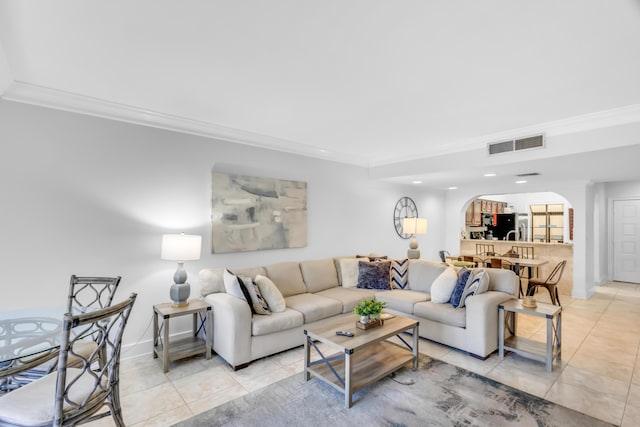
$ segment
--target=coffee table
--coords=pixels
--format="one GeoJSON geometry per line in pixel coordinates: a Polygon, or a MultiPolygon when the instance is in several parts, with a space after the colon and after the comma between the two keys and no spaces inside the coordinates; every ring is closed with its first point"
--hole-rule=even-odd
{"type": "Polygon", "coordinates": [[[333,321],[305,330],[304,355],[304,381],[309,381],[312,375],[327,383],[345,395],[345,408],[351,408],[353,401],[353,393],[375,382],[411,362],[414,370],[418,368],[418,321],[400,316],[385,320],[383,325],[365,330],[357,328],[355,322],[359,319],[355,315],[333,321]],[[331,354],[326,355],[316,346],[316,341],[323,343],[329,347],[331,354]],[[412,346],[400,335],[400,333],[412,331],[412,346]],[[354,333],[353,337],[337,336],[335,332],[340,330],[354,333]],[[311,361],[311,347],[320,355],[318,360],[311,361]],[[404,345],[388,341],[388,339],[396,335],[404,345]]]}

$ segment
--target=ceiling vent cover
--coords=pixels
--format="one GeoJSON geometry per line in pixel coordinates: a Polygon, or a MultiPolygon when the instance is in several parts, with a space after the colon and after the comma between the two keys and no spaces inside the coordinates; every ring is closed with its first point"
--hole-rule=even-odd
{"type": "Polygon", "coordinates": [[[544,147],[544,140],[543,135],[539,135],[515,140],[515,151],[535,148],[539,148],[544,147]]]}
{"type": "Polygon", "coordinates": [[[488,152],[489,156],[510,152],[524,150],[539,148],[544,148],[544,135],[537,135],[529,137],[487,144],[488,152]]]}
{"type": "Polygon", "coordinates": [[[508,141],[496,143],[492,143],[488,145],[489,155],[493,155],[513,151],[513,140],[509,141],[508,141]]]}

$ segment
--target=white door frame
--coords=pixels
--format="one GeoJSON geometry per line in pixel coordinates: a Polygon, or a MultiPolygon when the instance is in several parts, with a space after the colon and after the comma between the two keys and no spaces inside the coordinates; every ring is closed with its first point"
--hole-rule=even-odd
{"type": "Polygon", "coordinates": [[[609,199],[608,206],[608,218],[607,222],[608,244],[608,274],[609,280],[613,280],[614,274],[614,212],[613,214],[614,206],[614,202],[621,201],[629,201],[640,200],[640,197],[634,196],[628,197],[617,197],[609,199]]]}

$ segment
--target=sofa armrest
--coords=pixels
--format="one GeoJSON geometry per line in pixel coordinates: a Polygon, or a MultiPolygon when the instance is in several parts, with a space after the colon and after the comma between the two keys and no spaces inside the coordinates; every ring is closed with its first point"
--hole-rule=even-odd
{"type": "Polygon", "coordinates": [[[205,301],[213,305],[213,350],[235,369],[242,365],[251,362],[251,349],[252,317],[250,309],[247,303],[240,299],[225,293],[214,293],[206,296],[205,301]]]}
{"type": "Polygon", "coordinates": [[[486,357],[498,348],[498,305],[508,300],[516,298],[512,295],[504,292],[496,291],[488,291],[488,292],[468,297],[465,302],[466,308],[467,348],[472,354],[483,357],[486,357]]]}

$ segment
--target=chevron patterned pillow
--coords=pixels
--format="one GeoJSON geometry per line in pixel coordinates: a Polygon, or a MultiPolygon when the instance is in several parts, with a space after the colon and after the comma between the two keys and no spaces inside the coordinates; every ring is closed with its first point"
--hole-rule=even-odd
{"type": "Polygon", "coordinates": [[[392,289],[403,289],[407,286],[408,282],[408,273],[409,259],[402,259],[400,260],[391,260],[390,275],[390,284],[392,289]]]}

